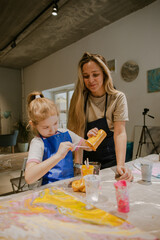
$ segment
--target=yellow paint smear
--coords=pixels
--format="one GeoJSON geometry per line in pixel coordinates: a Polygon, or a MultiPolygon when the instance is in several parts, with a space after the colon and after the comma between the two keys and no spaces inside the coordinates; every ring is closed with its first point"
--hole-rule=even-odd
{"type": "Polygon", "coordinates": [[[46,189],[42,192],[40,194],[33,202],[32,204],[34,205],[39,204],[52,204],[56,206],[61,214],[67,215],[77,219],[89,222],[94,224],[105,225],[114,226],[118,226],[125,222],[125,220],[119,218],[106,212],[106,211],[99,209],[95,207],[93,209],[87,210],[86,208],[86,204],[78,200],[74,197],[69,195],[62,191],[58,189],[50,188],[52,189],[46,189]]]}

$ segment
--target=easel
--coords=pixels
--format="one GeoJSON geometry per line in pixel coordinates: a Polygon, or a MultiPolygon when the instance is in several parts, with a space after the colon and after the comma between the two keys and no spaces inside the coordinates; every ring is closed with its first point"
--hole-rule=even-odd
{"type": "Polygon", "coordinates": [[[150,110],[146,108],[145,107],[143,114],[142,112],[144,119],[144,124],[142,128],[141,134],[138,147],[136,155],[136,159],[138,155],[140,158],[141,154],[142,146],[144,144],[146,144],[146,133],[147,133],[151,141],[153,146],[156,153],[158,154],[155,144],[152,138],[148,128],[145,123],[145,117],[146,115],[152,118],[154,118],[153,116],[149,115],[147,115],[147,112],[150,110]]]}

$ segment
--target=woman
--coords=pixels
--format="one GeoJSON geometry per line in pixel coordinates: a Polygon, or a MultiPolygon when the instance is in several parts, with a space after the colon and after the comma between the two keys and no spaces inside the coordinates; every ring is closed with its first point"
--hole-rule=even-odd
{"type": "MultiPolygon", "coordinates": [[[[78,81],[74,93],[72,97],[69,111],[68,128],[77,134],[83,137],[86,137],[88,131],[88,136],[90,135],[90,131],[94,134],[92,129],[95,128],[95,136],[99,128],[102,129],[107,133],[107,137],[103,141],[96,151],[97,152],[88,153],[84,151],[83,160],[87,158],[91,161],[101,162],[101,169],[117,165],[117,173],[120,175],[120,179],[132,180],[132,174],[130,170],[125,167],[126,144],[127,140],[125,127],[125,123],[128,119],[128,110],[126,96],[122,93],[114,88],[111,76],[104,57],[86,52],[81,59],[78,66],[78,81]]],[[[75,156],[75,161],[81,163],[82,163],[82,152],[79,150],[75,156]]]]}

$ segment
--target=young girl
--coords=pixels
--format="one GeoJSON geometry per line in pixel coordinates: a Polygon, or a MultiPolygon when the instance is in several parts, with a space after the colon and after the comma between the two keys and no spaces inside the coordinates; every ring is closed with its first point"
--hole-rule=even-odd
{"type": "Polygon", "coordinates": [[[25,172],[25,179],[28,184],[33,183],[41,178],[42,178],[42,185],[63,179],[70,178],[74,176],[73,165],[73,156],[72,152],[75,148],[75,146],[81,145],[83,149],[90,151],[92,150],[85,145],[85,140],[74,133],[66,129],[58,129],[58,118],[59,114],[56,106],[54,102],[44,97],[41,92],[33,92],[28,95],[27,101],[28,111],[29,123],[35,135],[35,136],[32,140],[30,145],[28,159],[25,172]]]}

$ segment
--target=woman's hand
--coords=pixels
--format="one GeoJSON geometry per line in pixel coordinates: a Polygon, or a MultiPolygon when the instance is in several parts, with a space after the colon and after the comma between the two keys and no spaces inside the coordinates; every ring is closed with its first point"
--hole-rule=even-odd
{"type": "Polygon", "coordinates": [[[89,145],[85,143],[83,146],[83,150],[88,151],[93,151],[93,150],[89,145]]]}
{"type": "Polygon", "coordinates": [[[133,177],[132,172],[130,169],[122,165],[117,165],[117,173],[118,173],[115,177],[117,181],[120,180],[122,180],[133,181],[133,177]]]}
{"type": "Polygon", "coordinates": [[[94,129],[90,129],[87,134],[88,139],[89,138],[93,136],[96,136],[98,132],[98,128],[92,128],[94,129]]]}
{"type": "Polygon", "coordinates": [[[58,158],[63,159],[65,157],[69,150],[71,150],[75,147],[74,146],[71,142],[67,141],[69,142],[61,142],[59,146],[58,150],[56,154],[57,154],[58,158]]]}

